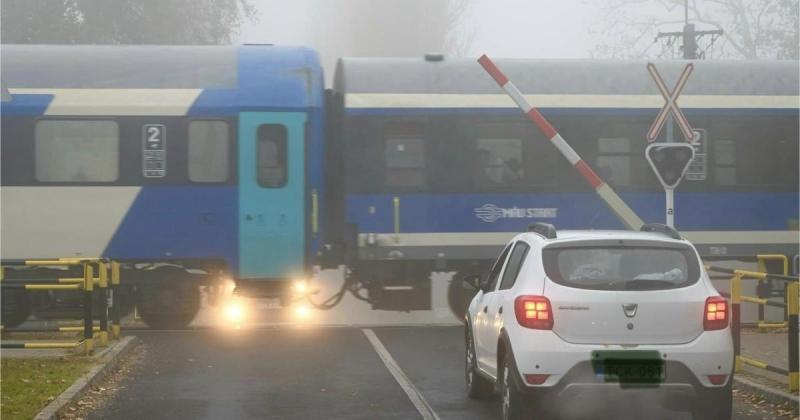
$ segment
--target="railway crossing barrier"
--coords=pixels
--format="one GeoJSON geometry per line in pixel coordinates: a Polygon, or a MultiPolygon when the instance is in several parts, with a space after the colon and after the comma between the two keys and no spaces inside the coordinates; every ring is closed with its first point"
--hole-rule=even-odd
{"type": "Polygon", "coordinates": [[[731,328],[733,339],[735,363],[734,368],[735,373],[741,372],[742,366],[746,364],[752,366],[783,375],[788,376],[789,390],[794,393],[800,390],[800,325],[798,325],[798,316],[800,312],[800,279],[790,276],[753,271],[732,269],[706,265],[707,270],[733,275],[730,280],[730,294],[722,294],[730,298],[731,306],[731,328]],[[786,321],[778,323],[769,323],[760,318],[758,325],[759,329],[782,328],[788,327],[788,370],[768,364],[750,357],[741,355],[741,317],[740,306],[742,302],[757,304],[761,307],[767,306],[780,307],[786,310],[786,321]],[[786,282],[784,302],[771,301],[765,298],[743,295],[741,291],[742,280],[754,280],[763,282],[769,280],[782,281],[786,282]]]}
{"type": "Polygon", "coordinates": [[[112,338],[119,339],[121,331],[120,322],[121,314],[118,296],[120,281],[120,266],[118,262],[100,258],[63,258],[48,260],[17,260],[0,262],[0,288],[5,289],[21,289],[31,291],[81,291],[83,296],[83,326],[69,326],[46,329],[7,328],[0,326],[3,331],[24,332],[83,332],[82,339],[76,341],[58,342],[36,341],[20,343],[0,343],[0,348],[35,349],[74,348],[82,346],[86,355],[93,351],[96,338],[99,346],[108,346],[109,331],[112,338]],[[81,267],[83,277],[37,278],[6,278],[6,268],[10,266],[45,267],[63,267],[70,268],[81,267]],[[93,310],[95,299],[99,299],[98,325],[94,324],[93,310]],[[109,329],[109,303],[111,307],[112,324],[109,329]],[[95,267],[98,273],[95,277],[95,267]]]}

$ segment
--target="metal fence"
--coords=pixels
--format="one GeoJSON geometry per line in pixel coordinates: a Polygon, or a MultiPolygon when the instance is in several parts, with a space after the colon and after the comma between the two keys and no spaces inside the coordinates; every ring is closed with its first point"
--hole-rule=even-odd
{"type": "Polygon", "coordinates": [[[0,342],[0,348],[34,349],[71,348],[83,347],[85,354],[91,354],[95,345],[104,346],[108,345],[109,335],[114,339],[119,339],[121,332],[119,299],[114,298],[119,295],[120,277],[120,266],[118,262],[100,258],[61,258],[49,260],[4,260],[0,262],[0,286],[3,290],[20,289],[31,291],[72,291],[82,293],[83,318],[81,326],[56,327],[47,329],[15,328],[0,326],[4,332],[83,332],[82,338],[76,341],[48,341],[40,340],[18,343],[0,342]],[[6,269],[13,266],[81,268],[82,277],[11,278],[7,277],[6,269]],[[99,304],[99,313],[94,314],[95,303],[99,304]],[[109,306],[111,317],[111,325],[109,329],[109,306]],[[99,325],[93,324],[96,316],[99,325]]]}
{"type": "Polygon", "coordinates": [[[735,372],[740,372],[744,364],[788,376],[789,392],[797,392],[800,388],[800,353],[799,348],[800,334],[798,322],[798,314],[800,314],[800,285],[798,277],[754,271],[732,269],[713,266],[706,266],[706,270],[730,274],[730,294],[722,293],[731,299],[731,327],[733,338],[735,361],[735,372]],[[788,328],[788,370],[763,362],[751,357],[741,355],[741,302],[756,304],[760,306],[758,327],[762,329],[781,328],[788,328]],[[761,282],[765,282],[769,280],[786,282],[784,302],[776,302],[762,297],[742,295],[741,290],[743,280],[753,280],[761,282]],[[784,308],[786,321],[774,323],[766,322],[763,316],[763,310],[764,306],[770,306],[784,308]]]}

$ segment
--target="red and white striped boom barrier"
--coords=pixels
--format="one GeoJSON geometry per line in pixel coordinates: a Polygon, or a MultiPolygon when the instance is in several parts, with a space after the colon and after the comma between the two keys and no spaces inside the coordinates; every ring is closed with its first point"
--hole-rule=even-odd
{"type": "Polygon", "coordinates": [[[488,73],[560,152],[575,168],[594,189],[599,196],[626,227],[630,229],[639,230],[644,223],[636,214],[616,193],[610,186],[604,182],[574,150],[542,115],[536,108],[529,104],[517,87],[509,80],[491,60],[488,56],[484,55],[477,60],[488,73]]]}

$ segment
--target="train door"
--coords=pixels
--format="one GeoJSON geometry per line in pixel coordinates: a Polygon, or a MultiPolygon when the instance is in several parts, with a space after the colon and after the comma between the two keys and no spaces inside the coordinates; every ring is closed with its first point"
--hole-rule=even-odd
{"type": "Polygon", "coordinates": [[[239,278],[247,279],[268,278],[288,278],[302,274],[305,260],[305,158],[304,133],[307,114],[295,112],[246,112],[239,115],[239,268],[239,278]]]}

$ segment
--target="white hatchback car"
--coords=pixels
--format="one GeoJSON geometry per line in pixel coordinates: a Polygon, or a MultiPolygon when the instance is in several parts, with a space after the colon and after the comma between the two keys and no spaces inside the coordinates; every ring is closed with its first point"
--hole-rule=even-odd
{"type": "Polygon", "coordinates": [[[729,305],[714,288],[694,247],[673,229],[656,223],[643,226],[642,231],[559,231],[549,224],[535,223],[527,233],[519,234],[506,246],[487,277],[471,276],[463,279],[479,289],[466,313],[466,381],[469,397],[480,398],[493,394],[496,385],[501,394],[503,419],[545,417],[557,412],[570,417],[583,410],[613,409],[614,401],[631,397],[641,405],[652,403],[670,409],[691,410],[694,418],[723,419],[731,418],[733,355],[729,305]]]}

